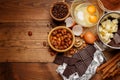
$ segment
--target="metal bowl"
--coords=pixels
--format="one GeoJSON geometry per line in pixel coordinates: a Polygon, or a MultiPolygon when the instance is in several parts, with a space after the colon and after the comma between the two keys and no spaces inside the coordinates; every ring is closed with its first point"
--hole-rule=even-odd
{"type": "MultiPolygon", "coordinates": [[[[102,21],[106,19],[110,14],[119,14],[120,16],[120,12],[114,11],[113,12],[109,12],[103,15],[98,22],[97,27],[97,33],[100,40],[104,45],[110,48],[115,49],[120,49],[120,47],[118,47],[112,46],[104,42],[100,35],[99,31],[99,27],[102,21]]],[[[119,18],[120,18],[120,17],[119,16],[119,18]]]]}

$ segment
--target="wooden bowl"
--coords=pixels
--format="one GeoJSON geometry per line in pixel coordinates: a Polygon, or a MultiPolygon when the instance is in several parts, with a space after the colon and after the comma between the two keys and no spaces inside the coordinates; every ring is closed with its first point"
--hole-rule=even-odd
{"type": "MultiPolygon", "coordinates": [[[[69,8],[70,8],[68,4],[65,2],[57,2],[53,4],[50,10],[50,14],[53,19],[57,21],[62,21],[66,19],[70,14],[69,8]],[[64,17],[60,18],[55,17],[55,15],[53,13],[53,8],[57,5],[59,5],[57,4],[63,5],[67,7],[67,11],[68,11],[64,17]]],[[[62,14],[64,13],[60,11],[59,13],[62,14]]],[[[59,9],[60,8],[56,9],[59,10],[59,9]]],[[[64,11],[64,9],[61,10],[64,11]]]]}
{"type": "MultiPolygon", "coordinates": [[[[54,28],[49,32],[48,37],[48,43],[53,50],[59,52],[65,52],[69,50],[71,48],[72,48],[73,45],[75,41],[75,37],[70,29],[64,26],[58,26],[54,28]],[[56,36],[58,34],[61,32],[57,32],[55,35],[53,35],[53,31],[54,32],[59,30],[63,30],[64,28],[67,32],[64,36],[62,33],[62,37],[69,34],[68,33],[72,34],[71,35],[70,39],[68,39],[72,41],[70,41],[72,43],[68,46],[67,44],[66,46],[67,42],[65,42],[65,39],[68,40],[67,38],[70,38],[68,37],[63,39],[63,41],[61,37],[57,37],[56,36]],[[52,42],[53,39],[53,36],[54,36],[56,37],[57,38],[53,41],[57,40],[55,41],[58,42],[58,38],[61,39],[60,45],[60,46],[58,46],[59,44],[57,44],[58,47],[59,48],[55,48],[55,45],[52,44],[53,40],[52,42]],[[63,47],[67,46],[67,47],[63,49],[58,49],[62,46],[65,46],[63,47]],[[65,45],[61,45],[63,42],[64,44],[65,45]]],[[[69,41],[68,41],[68,42],[69,42],[69,41]]]]}

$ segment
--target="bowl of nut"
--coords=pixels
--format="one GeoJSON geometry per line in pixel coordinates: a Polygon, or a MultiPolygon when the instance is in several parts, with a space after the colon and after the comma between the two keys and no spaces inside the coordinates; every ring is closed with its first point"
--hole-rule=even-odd
{"type": "Polygon", "coordinates": [[[50,10],[50,14],[53,19],[57,21],[62,21],[66,19],[69,15],[70,14],[69,9],[69,5],[65,2],[57,2],[53,4],[50,10]]]}
{"type": "Polygon", "coordinates": [[[49,32],[48,37],[48,43],[53,50],[59,52],[66,52],[67,51],[71,48],[72,48],[73,45],[75,41],[75,37],[70,29],[64,26],[58,26],[54,28],[49,32]]]}

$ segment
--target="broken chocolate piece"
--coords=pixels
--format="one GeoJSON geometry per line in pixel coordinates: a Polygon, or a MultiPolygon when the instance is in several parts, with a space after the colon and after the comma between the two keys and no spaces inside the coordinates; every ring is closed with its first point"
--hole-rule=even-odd
{"type": "Polygon", "coordinates": [[[64,61],[64,59],[62,55],[57,55],[55,58],[55,60],[53,62],[56,64],[62,65],[64,61]]]}
{"type": "Polygon", "coordinates": [[[65,56],[57,55],[54,61],[54,63],[61,65],[64,63],[68,64],[69,65],[74,65],[75,63],[80,61],[80,59],[67,57],[65,56]]]}
{"type": "Polygon", "coordinates": [[[119,30],[117,32],[120,36],[120,30],[119,30]]]}
{"type": "Polygon", "coordinates": [[[115,34],[113,38],[113,39],[117,45],[118,44],[120,43],[120,35],[116,33],[115,34]]]}
{"type": "Polygon", "coordinates": [[[90,57],[84,61],[85,65],[88,67],[92,61],[93,59],[94,58],[90,57]]]}
{"type": "Polygon", "coordinates": [[[73,58],[77,58],[81,59],[82,58],[84,60],[91,56],[92,58],[94,54],[94,53],[96,50],[96,48],[92,45],[88,45],[87,47],[82,50],[78,51],[77,53],[73,55],[73,58]]]}
{"type": "Polygon", "coordinates": [[[69,58],[68,63],[68,65],[73,65],[78,62],[82,60],[81,59],[73,58],[69,58]]]}
{"type": "Polygon", "coordinates": [[[87,50],[89,54],[87,55],[91,55],[89,56],[93,57],[94,53],[96,50],[96,48],[94,46],[90,45],[88,47],[87,45],[87,50]]]}
{"type": "Polygon", "coordinates": [[[79,51],[72,56],[73,58],[82,59],[79,53],[82,51],[79,51]]]}
{"type": "Polygon", "coordinates": [[[76,72],[77,72],[77,70],[75,66],[67,66],[63,74],[65,76],[68,78],[69,78],[69,76],[76,72]]]}

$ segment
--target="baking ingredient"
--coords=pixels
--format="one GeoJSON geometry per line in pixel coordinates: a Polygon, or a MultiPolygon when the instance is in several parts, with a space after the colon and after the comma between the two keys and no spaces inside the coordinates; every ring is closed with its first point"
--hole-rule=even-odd
{"type": "Polygon", "coordinates": [[[90,5],[87,7],[87,11],[91,14],[94,14],[96,11],[96,7],[94,5],[90,5]]]}
{"type": "Polygon", "coordinates": [[[110,42],[113,37],[114,33],[117,32],[118,28],[118,20],[114,18],[113,19],[110,15],[105,21],[102,21],[100,26],[99,27],[99,34],[101,38],[103,41],[104,42],[107,44],[110,42]]]}
{"type": "Polygon", "coordinates": [[[74,34],[74,35],[79,36],[82,34],[83,30],[82,26],[80,25],[77,25],[73,26],[72,30],[74,34]]]}
{"type": "Polygon", "coordinates": [[[118,64],[120,60],[119,56],[120,58],[120,54],[118,54],[120,53],[116,54],[113,58],[109,60],[105,63],[101,65],[101,66],[97,68],[97,72],[100,73],[102,73],[102,75],[101,75],[103,78],[104,79],[115,76],[117,74],[120,74],[120,73],[119,73],[120,69],[116,67],[119,66],[116,64],[118,64]]]}
{"type": "Polygon", "coordinates": [[[85,43],[93,44],[95,42],[96,38],[94,34],[91,32],[89,31],[85,33],[83,37],[85,38],[83,39],[87,42],[85,43]]]}
{"type": "Polygon", "coordinates": [[[78,5],[75,7],[74,14],[75,19],[77,23],[85,27],[91,27],[96,24],[99,18],[99,13],[97,8],[93,5],[89,3],[85,3],[78,5]]]}
{"type": "Polygon", "coordinates": [[[66,17],[69,12],[68,7],[67,5],[61,2],[60,2],[58,3],[57,3],[53,6],[52,13],[54,17],[60,19],[66,17]]]}
{"type": "Polygon", "coordinates": [[[70,45],[71,45],[73,40],[73,36],[71,32],[64,28],[59,28],[55,30],[51,33],[50,40],[51,43],[54,48],[61,50],[68,49],[66,48],[70,47],[70,45]]]}
{"type": "Polygon", "coordinates": [[[75,25],[76,24],[74,20],[73,21],[72,17],[69,17],[65,19],[66,27],[71,27],[75,25]]]}
{"type": "Polygon", "coordinates": [[[84,43],[83,39],[79,38],[81,37],[77,37],[76,36],[74,45],[75,47],[79,47],[84,43]]]}
{"type": "Polygon", "coordinates": [[[93,15],[89,16],[89,21],[92,23],[96,23],[98,21],[98,17],[96,15],[93,15]]]}
{"type": "Polygon", "coordinates": [[[28,35],[31,36],[32,36],[32,31],[28,31],[28,35]]]}

